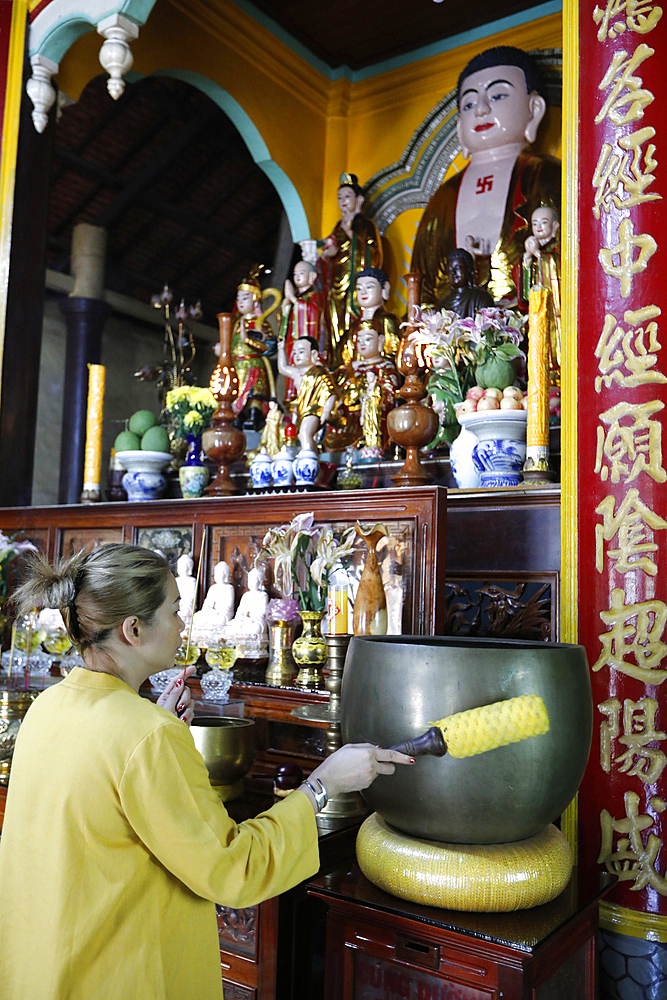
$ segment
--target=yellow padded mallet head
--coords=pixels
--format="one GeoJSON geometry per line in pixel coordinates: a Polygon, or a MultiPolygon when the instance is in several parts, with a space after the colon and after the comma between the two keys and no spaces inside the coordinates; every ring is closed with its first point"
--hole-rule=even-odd
{"type": "Polygon", "coordinates": [[[456,758],[471,756],[548,732],[549,728],[548,714],[542,698],[536,695],[523,695],[514,698],[454,714],[431,724],[432,728],[422,735],[392,748],[413,756],[420,755],[442,756],[447,753],[456,758]]]}

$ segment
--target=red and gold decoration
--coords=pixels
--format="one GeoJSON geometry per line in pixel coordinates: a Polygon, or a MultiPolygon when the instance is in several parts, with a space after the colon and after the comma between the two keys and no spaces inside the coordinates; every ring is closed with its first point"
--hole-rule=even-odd
{"type": "Polygon", "coordinates": [[[662,438],[667,388],[660,326],[667,306],[667,285],[662,254],[667,246],[667,206],[664,176],[656,169],[667,147],[667,131],[661,114],[667,91],[664,69],[667,23],[660,6],[608,3],[579,4],[578,103],[572,109],[572,134],[576,144],[570,175],[577,178],[578,200],[570,234],[572,273],[579,275],[576,321],[578,354],[569,358],[576,409],[568,418],[578,423],[578,439],[571,441],[571,470],[565,502],[576,510],[575,576],[566,599],[566,625],[587,648],[593,689],[594,729],[591,756],[579,796],[579,865],[585,870],[597,864],[619,878],[603,909],[603,926],[655,940],[667,941],[667,584],[667,469],[662,438]]]}

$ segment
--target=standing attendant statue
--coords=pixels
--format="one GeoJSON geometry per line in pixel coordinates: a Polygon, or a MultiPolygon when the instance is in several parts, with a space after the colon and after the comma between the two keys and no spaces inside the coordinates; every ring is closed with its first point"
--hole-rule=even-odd
{"type": "Polygon", "coordinates": [[[303,337],[294,342],[292,354],[292,364],[288,364],[284,342],[278,343],[278,369],[280,373],[294,381],[297,394],[292,404],[299,441],[302,450],[313,452],[317,455],[316,435],[332,414],[338,398],[337,389],[332,375],[320,362],[318,344],[313,338],[303,337]]]}
{"type": "Polygon", "coordinates": [[[357,274],[355,283],[356,299],[360,309],[360,316],[354,320],[341,341],[341,363],[349,367],[350,363],[358,358],[355,352],[358,332],[363,329],[374,329],[383,339],[383,353],[390,359],[394,359],[400,343],[399,321],[396,315],[386,310],[384,306],[390,294],[390,286],[387,274],[381,268],[365,268],[357,274]]]}
{"type": "Polygon", "coordinates": [[[342,363],[342,339],[361,311],[355,301],[355,281],[358,271],[368,267],[381,268],[383,257],[382,242],[377,228],[373,222],[362,215],[364,195],[356,174],[342,173],[338,190],[338,202],[342,216],[333,231],[324,242],[320,263],[324,291],[327,299],[326,317],[330,342],[328,346],[328,363],[333,369],[342,363]]]}
{"type": "Polygon", "coordinates": [[[361,325],[356,335],[355,358],[348,367],[343,366],[335,373],[341,398],[336,420],[329,425],[325,437],[325,448],[329,451],[340,451],[354,444],[361,449],[361,458],[366,460],[379,459],[390,444],[390,439],[387,426],[387,416],[396,404],[396,394],[399,387],[400,375],[393,361],[386,356],[384,349],[384,335],[372,326],[361,325]]]}
{"type": "Polygon", "coordinates": [[[540,206],[532,213],[531,220],[532,234],[525,242],[525,251],[523,257],[523,276],[522,301],[527,302],[530,289],[533,285],[540,285],[549,291],[548,302],[548,316],[550,347],[550,383],[554,386],[560,386],[561,352],[561,317],[560,296],[561,274],[561,248],[558,236],[560,227],[556,213],[550,206],[540,206]]]}
{"type": "MultiPolygon", "coordinates": [[[[291,354],[294,341],[305,336],[311,337],[319,344],[323,343],[322,330],[325,302],[323,293],[315,287],[317,279],[317,271],[315,265],[303,260],[296,263],[293,272],[293,283],[288,278],[285,283],[282,307],[282,320],[280,328],[279,338],[284,341],[287,359],[291,363],[291,354]]],[[[297,394],[293,381],[289,378],[286,383],[285,399],[288,403],[297,394]]]]}
{"type": "MultiPolygon", "coordinates": [[[[237,397],[232,404],[241,424],[248,423],[255,429],[260,429],[263,425],[269,398],[276,397],[275,379],[268,356],[273,344],[273,331],[267,320],[268,315],[279,307],[281,299],[280,292],[274,289],[261,290],[258,278],[253,274],[238,285],[236,301],[237,314],[234,321],[231,344],[233,360],[239,379],[239,389],[237,397]],[[274,301],[268,309],[262,312],[262,295],[273,294],[274,301]]],[[[218,364],[211,377],[210,388],[215,395],[220,379],[220,369],[218,364]]],[[[216,344],[214,350],[219,355],[220,345],[216,344]]]]}
{"type": "Polygon", "coordinates": [[[513,303],[517,297],[517,282],[531,215],[536,207],[550,203],[559,213],[561,184],[560,162],[553,157],[535,154],[527,148],[534,140],[547,107],[537,66],[530,56],[518,48],[503,46],[483,51],[466,66],[458,79],[457,96],[459,115],[457,130],[464,156],[471,158],[466,168],[443,183],[430,200],[424,212],[415,241],[411,270],[423,274],[422,301],[440,307],[451,290],[447,267],[447,254],[458,247],[473,246],[480,252],[476,257],[480,285],[488,290],[496,302],[513,303]]]}
{"type": "Polygon", "coordinates": [[[489,292],[475,284],[475,262],[473,257],[466,249],[458,248],[447,254],[447,273],[451,290],[443,302],[443,306],[463,318],[473,318],[479,309],[494,306],[494,300],[489,292]]]}

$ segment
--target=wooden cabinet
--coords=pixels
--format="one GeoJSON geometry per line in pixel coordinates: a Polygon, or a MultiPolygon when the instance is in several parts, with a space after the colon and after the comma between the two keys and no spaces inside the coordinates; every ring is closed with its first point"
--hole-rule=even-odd
{"type": "MultiPolygon", "coordinates": [[[[320,902],[308,897],[305,882],[291,890],[260,905],[240,910],[216,906],[221,955],[221,968],[225,1000],[315,1000],[324,996],[324,966],[326,923],[326,909],[320,902]]],[[[359,819],[322,833],[319,840],[320,874],[324,875],[340,864],[349,864],[354,857],[354,847],[359,819]]],[[[227,804],[228,811],[237,822],[270,807],[274,799],[265,792],[257,792],[257,780],[250,779],[244,798],[227,804]]]]}
{"type": "MultiPolygon", "coordinates": [[[[308,511],[340,531],[357,521],[386,523],[391,532],[380,556],[395,632],[420,635],[439,634],[558,639],[560,552],[560,494],[558,488],[447,492],[443,486],[417,488],[283,494],[211,499],[0,509],[0,532],[30,539],[52,560],[108,540],[130,542],[162,550],[174,565],[181,553],[203,554],[202,593],[210,585],[214,563],[224,559],[232,568],[238,603],[267,529],[308,511]]],[[[480,934],[445,924],[440,910],[427,917],[395,908],[395,900],[359,899],[344,878],[334,893],[330,874],[338,864],[349,865],[354,855],[355,828],[346,828],[321,838],[321,873],[310,897],[303,886],[249,910],[217,910],[225,1000],[321,1000],[325,991],[324,955],[326,910],[330,906],[327,1000],[371,1000],[407,996],[414,1000],[522,998],[528,982],[546,983],[545,941],[525,949],[499,939],[480,944],[480,934]],[[414,995],[399,992],[407,986],[401,969],[419,969],[414,995]],[[466,992],[442,993],[443,983],[466,984],[466,992]],[[373,986],[380,967],[388,985],[384,993],[373,986]]],[[[327,702],[329,694],[266,687],[255,677],[238,681],[230,693],[257,722],[258,751],[247,794],[237,805],[252,816],[272,800],[254,801],[253,783],[269,781],[278,762],[294,760],[310,771],[325,754],[324,726],[292,717],[293,707],[327,702]]],[[[596,904],[592,903],[554,930],[559,949],[590,979],[596,904]]],[[[360,541],[352,571],[360,574],[365,550],[360,541]]]]}
{"type": "Polygon", "coordinates": [[[308,891],[328,905],[325,1000],[384,1000],[403,997],[407,1000],[594,1000],[597,996],[597,936],[599,900],[615,879],[593,873],[586,877],[575,869],[569,884],[559,898],[535,909],[505,914],[459,913],[405,902],[382,892],[366,880],[356,866],[340,868],[309,881],[308,891]]]}

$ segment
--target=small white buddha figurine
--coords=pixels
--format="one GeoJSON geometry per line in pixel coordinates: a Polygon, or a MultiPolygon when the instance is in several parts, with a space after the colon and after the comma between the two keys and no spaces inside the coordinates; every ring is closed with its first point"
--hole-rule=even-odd
{"type": "Polygon", "coordinates": [[[213,573],[214,583],[210,586],[201,610],[195,613],[193,617],[193,638],[204,632],[217,631],[221,630],[232,620],[234,613],[235,591],[232,582],[232,572],[227,562],[221,561],[215,565],[213,573]]]}
{"type": "Polygon", "coordinates": [[[184,554],[179,557],[176,566],[176,581],[180,596],[179,611],[179,615],[187,626],[193,614],[196,591],[196,581],[193,575],[194,563],[192,557],[188,554],[184,554]]]}
{"type": "Polygon", "coordinates": [[[229,632],[255,636],[259,638],[265,638],[267,634],[267,609],[269,600],[263,576],[260,570],[256,567],[248,573],[248,591],[242,595],[236,614],[229,625],[229,632]]]}

